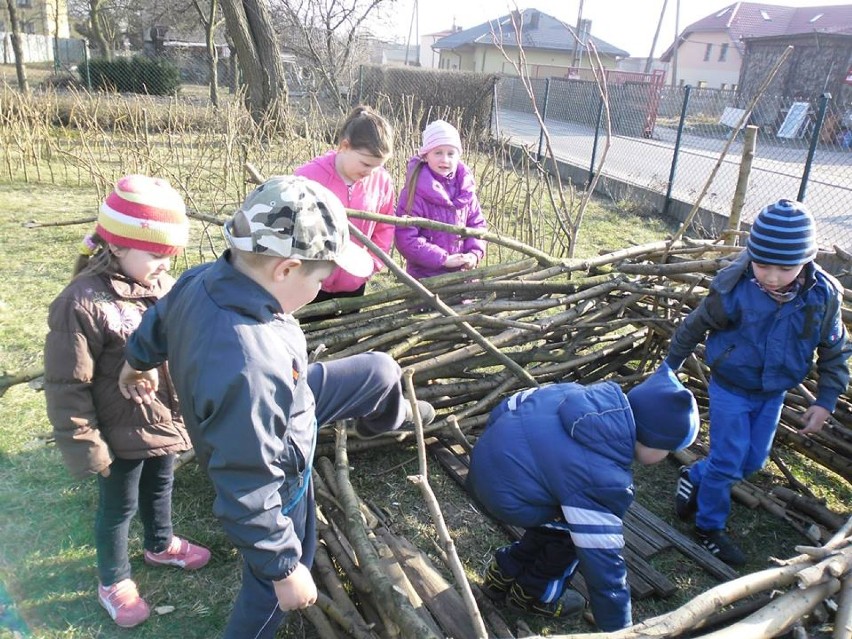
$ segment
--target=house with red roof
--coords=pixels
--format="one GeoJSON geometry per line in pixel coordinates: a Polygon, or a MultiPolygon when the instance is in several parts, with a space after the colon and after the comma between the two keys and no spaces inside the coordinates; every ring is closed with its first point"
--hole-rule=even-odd
{"type": "Polygon", "coordinates": [[[738,89],[748,42],[766,38],[777,44],[789,41],[789,45],[801,41],[803,36],[812,38],[818,34],[852,34],[852,5],[796,7],[750,2],[734,2],[686,27],[672,45],[661,55],[661,60],[669,63],[669,78],[674,77],[677,84],[720,89],[738,89]]]}
{"type": "Polygon", "coordinates": [[[516,75],[515,63],[519,63],[521,48],[528,75],[533,78],[568,77],[571,70],[583,67],[590,68],[589,55],[593,45],[604,68],[615,68],[618,60],[629,56],[628,52],[591,35],[591,21],[584,21],[576,38],[575,29],[558,19],[534,8],[511,13],[471,28],[458,31],[437,40],[431,47],[439,53],[439,68],[516,75]]]}

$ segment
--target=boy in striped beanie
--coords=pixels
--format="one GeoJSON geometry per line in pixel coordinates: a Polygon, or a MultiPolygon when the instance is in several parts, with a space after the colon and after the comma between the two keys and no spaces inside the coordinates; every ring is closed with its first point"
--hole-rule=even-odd
{"type": "Polygon", "coordinates": [[[768,457],[787,391],[801,383],[811,371],[815,352],[818,377],[816,400],[801,416],[801,434],[819,433],[849,381],[847,361],[852,351],[841,315],[842,286],[814,262],[817,252],[814,218],[802,203],[783,199],[762,208],[752,227],[745,251],[713,278],[707,298],[676,328],[666,361],[676,371],[701,341],[705,341],[705,360],[710,368],[710,448],[707,457],[681,469],[675,497],[676,514],[685,521],[695,515],[696,536],[702,545],[720,559],[734,566],[746,563],[746,555],[726,533],[731,485],[761,468],[768,457]]]}

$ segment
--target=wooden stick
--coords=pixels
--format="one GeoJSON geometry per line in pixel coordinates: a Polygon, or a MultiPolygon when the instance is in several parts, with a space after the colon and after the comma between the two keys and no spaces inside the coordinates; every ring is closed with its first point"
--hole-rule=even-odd
{"type": "Polygon", "coordinates": [[[420,487],[429,510],[443,549],[449,559],[449,566],[456,580],[457,587],[461,590],[461,594],[471,619],[476,635],[479,639],[487,639],[487,632],[472,592],[463,567],[457,553],[454,542],[446,526],[440,507],[428,481],[428,469],[426,461],[426,451],[423,435],[423,427],[421,417],[417,408],[417,403],[413,383],[413,371],[407,370],[403,377],[406,391],[414,417],[415,429],[417,436],[418,457],[420,464],[420,474],[407,478],[420,487]]]}

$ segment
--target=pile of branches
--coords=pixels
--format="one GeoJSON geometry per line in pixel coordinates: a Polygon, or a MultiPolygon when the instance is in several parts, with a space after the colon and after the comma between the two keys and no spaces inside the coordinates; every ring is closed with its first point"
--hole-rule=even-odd
{"type": "MultiPolygon", "coordinates": [[[[559,260],[514,240],[479,231],[490,243],[501,243],[525,257],[515,261],[416,282],[353,227],[353,234],[384,260],[401,283],[358,298],[343,298],[307,306],[296,313],[303,325],[312,359],[319,360],[378,350],[389,353],[403,366],[408,400],[425,399],[436,407],[439,417],[425,429],[418,422],[416,431],[384,435],[369,441],[350,439],[346,422],[320,431],[315,472],[321,545],[314,570],[323,595],[306,614],[323,637],[515,637],[500,615],[466,578],[428,481],[426,443],[437,433],[470,449],[492,409],[507,393],[552,382],[614,380],[626,388],[650,375],[665,355],[675,326],[704,298],[713,275],[742,249],[718,241],[683,239],[632,247],[585,260],[559,260]],[[456,582],[449,584],[422,551],[391,532],[379,514],[361,502],[348,480],[349,453],[398,443],[416,441],[421,471],[409,478],[421,488],[442,545],[437,552],[456,582]],[[332,319],[311,320],[336,313],[332,319]]],[[[838,601],[834,637],[849,637],[852,621],[851,524],[826,509],[775,459],[796,490],[766,492],[745,482],[735,488],[735,496],[748,505],[765,507],[807,535],[815,546],[800,549],[801,555],[773,568],[720,585],[669,614],[607,636],[623,638],[679,636],[734,616],[727,628],[701,637],[775,637],[830,601],[838,601]],[[766,593],[787,588],[789,592],[775,598],[766,593]]],[[[799,435],[800,415],[813,399],[817,382],[811,377],[787,395],[777,440],[849,481],[852,477],[852,398],[844,393],[833,416],[822,433],[806,437],[799,435]]],[[[708,372],[700,347],[685,365],[683,379],[695,394],[706,421],[708,372]]],[[[29,370],[0,378],[0,395],[9,385],[31,381],[41,371],[29,370]]],[[[395,224],[435,225],[430,221],[399,218],[395,224]]],[[[844,308],[844,322],[852,325],[852,313],[844,308]]],[[[680,461],[702,452],[697,446],[680,461]]],[[[451,227],[462,236],[475,231],[451,227]]]]}
{"type": "MultiPolygon", "coordinates": [[[[372,350],[388,351],[405,370],[410,400],[425,399],[437,407],[438,419],[424,431],[390,434],[368,441],[350,439],[342,449],[340,438],[346,439],[345,424],[321,433],[317,454],[338,460],[350,452],[416,440],[422,452],[430,435],[449,436],[469,450],[491,410],[508,392],[552,382],[613,380],[627,387],[650,375],[665,355],[675,326],[705,297],[712,277],[742,249],[716,241],[684,239],[633,247],[587,260],[544,262],[539,255],[509,263],[413,282],[385,255],[386,262],[403,283],[359,298],[338,299],[308,306],[298,312],[314,359],[335,358],[372,350]],[[335,318],[312,322],[311,317],[340,313],[335,318]]],[[[734,495],[748,505],[763,507],[787,521],[819,545],[801,549],[802,555],[771,569],[723,584],[670,614],[609,635],[576,635],[625,637],[676,636],[717,622],[721,609],[734,606],[738,618],[756,609],[753,615],[707,637],[773,637],[794,626],[828,600],[840,599],[835,637],[848,637],[852,596],[850,524],[821,505],[789,474],[797,491],[780,489],[770,494],[744,481],[734,495]],[[774,598],[762,593],[794,585],[787,594],[774,598]]],[[[824,432],[806,438],[799,434],[800,415],[812,401],[816,381],[811,378],[788,394],[777,439],[849,481],[852,453],[852,398],[845,393],[824,432]]],[[[481,601],[462,573],[458,583],[456,608],[469,610],[469,633],[458,635],[458,628],[444,627],[440,619],[431,619],[411,637],[440,625],[435,636],[513,636],[507,628],[483,623],[496,615],[483,615],[471,601],[481,601]]],[[[684,380],[696,396],[706,422],[708,372],[700,348],[684,367],[684,380]]],[[[404,562],[384,530],[368,535],[396,561],[404,562]]],[[[349,525],[362,526],[371,518],[361,506],[359,515],[345,518],[349,525]]],[[[380,636],[394,636],[386,627],[365,621],[380,636]]],[[[684,455],[685,462],[702,452],[700,445],[684,455]]],[[[432,505],[436,526],[442,523],[439,507],[432,505]]],[[[453,564],[449,535],[446,559],[453,564]]],[[[413,601],[430,604],[422,593],[413,601]]],[[[411,480],[428,486],[428,481],[419,476],[411,480]]],[[[852,318],[844,309],[847,325],[852,318]]]]}

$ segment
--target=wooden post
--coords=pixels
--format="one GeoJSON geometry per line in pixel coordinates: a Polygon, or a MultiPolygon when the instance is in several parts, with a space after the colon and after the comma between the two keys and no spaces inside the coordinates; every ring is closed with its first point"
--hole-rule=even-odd
{"type": "Polygon", "coordinates": [[[758,127],[753,125],[747,125],[744,131],[744,141],[739,173],[732,204],[727,231],[723,235],[726,244],[737,245],[742,209],[744,203],[756,147],[756,138],[758,127]]]}

